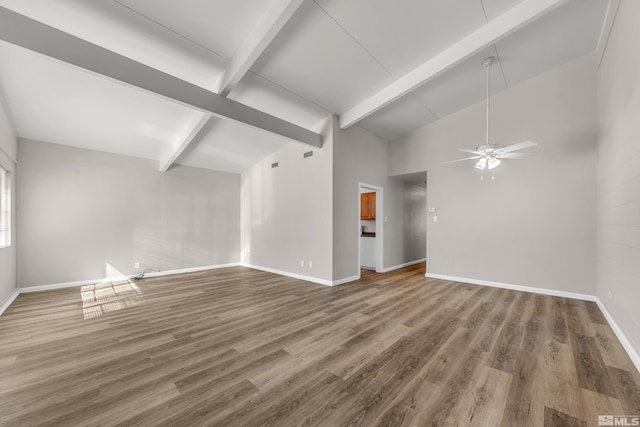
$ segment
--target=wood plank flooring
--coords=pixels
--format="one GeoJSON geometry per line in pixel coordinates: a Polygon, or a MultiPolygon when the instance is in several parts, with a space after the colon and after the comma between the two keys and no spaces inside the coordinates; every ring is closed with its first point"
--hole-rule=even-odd
{"type": "Polygon", "coordinates": [[[278,426],[301,425],[342,426],[467,426],[595,426],[599,415],[640,415],[640,377],[595,303],[424,278],[424,264],[382,274],[364,271],[361,281],[332,288],[241,267],[146,279],[133,283],[108,284],[20,295],[0,319],[0,426],[157,426],[278,426]]]}

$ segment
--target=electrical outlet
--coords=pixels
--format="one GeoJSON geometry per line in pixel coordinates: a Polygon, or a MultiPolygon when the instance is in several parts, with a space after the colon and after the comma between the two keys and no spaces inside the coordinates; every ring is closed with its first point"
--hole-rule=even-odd
{"type": "Polygon", "coordinates": [[[301,267],[304,267],[304,260],[301,260],[301,267]]]}
{"type": "Polygon", "coordinates": [[[309,261],[308,265],[311,269],[312,265],[312,261],[309,261]]]}
{"type": "Polygon", "coordinates": [[[140,267],[140,262],[135,262],[134,267],[134,268],[139,269],[140,267]]]}

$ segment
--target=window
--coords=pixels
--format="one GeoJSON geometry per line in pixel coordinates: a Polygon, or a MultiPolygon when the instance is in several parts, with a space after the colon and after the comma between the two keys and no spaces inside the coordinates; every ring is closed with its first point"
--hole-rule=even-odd
{"type": "Polygon", "coordinates": [[[9,172],[0,165],[0,248],[10,246],[11,242],[11,237],[10,233],[11,229],[10,217],[11,213],[11,204],[10,193],[11,189],[10,176],[9,172]]]}

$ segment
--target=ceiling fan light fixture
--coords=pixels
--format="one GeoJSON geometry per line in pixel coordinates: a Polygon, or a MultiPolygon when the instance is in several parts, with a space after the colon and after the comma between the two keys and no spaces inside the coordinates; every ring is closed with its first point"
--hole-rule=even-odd
{"type": "Polygon", "coordinates": [[[483,157],[479,159],[475,166],[476,169],[483,170],[487,167],[487,158],[485,157],[483,157]]]}
{"type": "Polygon", "coordinates": [[[488,161],[488,169],[491,170],[495,168],[500,165],[501,161],[497,158],[495,157],[490,157],[490,158],[488,161]]]}
{"type": "Polygon", "coordinates": [[[482,65],[486,68],[486,139],[484,144],[478,146],[473,149],[458,149],[461,151],[472,154],[474,156],[441,163],[444,164],[478,159],[475,165],[475,169],[481,170],[481,181],[483,178],[483,173],[485,169],[492,170],[492,179],[494,179],[493,170],[501,164],[501,159],[522,159],[530,156],[530,153],[514,153],[514,151],[538,145],[534,142],[530,141],[525,141],[502,147],[495,143],[490,143],[490,118],[491,78],[490,69],[495,60],[495,57],[489,57],[482,61],[482,65]]]}

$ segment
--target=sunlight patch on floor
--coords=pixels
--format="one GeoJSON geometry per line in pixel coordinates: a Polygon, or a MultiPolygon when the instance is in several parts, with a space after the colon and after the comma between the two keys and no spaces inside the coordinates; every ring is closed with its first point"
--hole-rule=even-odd
{"type": "Polygon", "coordinates": [[[109,282],[100,284],[81,286],[81,295],[83,306],[83,313],[85,320],[99,317],[107,313],[117,311],[132,306],[137,305],[136,297],[143,294],[135,282],[129,280],[122,282],[109,282]]]}

